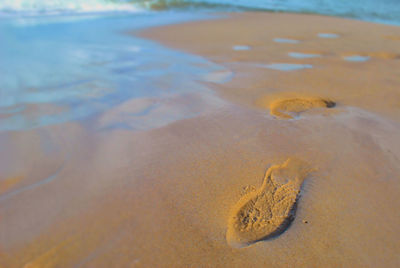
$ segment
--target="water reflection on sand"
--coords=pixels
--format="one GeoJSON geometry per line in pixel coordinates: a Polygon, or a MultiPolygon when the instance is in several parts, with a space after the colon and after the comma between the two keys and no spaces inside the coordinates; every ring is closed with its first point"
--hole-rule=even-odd
{"type": "MultiPolygon", "coordinates": [[[[186,15],[176,15],[155,16],[143,14],[139,16],[79,17],[75,20],[31,18],[29,23],[22,24],[12,20],[1,22],[0,27],[7,37],[8,42],[1,45],[0,55],[2,59],[0,66],[2,77],[0,84],[0,131],[21,130],[95,117],[126,104],[130,100],[139,100],[144,103],[149,99],[161,106],[166,107],[163,103],[174,98],[180,98],[191,92],[203,91],[205,87],[193,81],[219,80],[210,82],[222,83],[229,80],[229,76],[219,76],[214,74],[224,74],[225,69],[201,58],[164,48],[157,44],[125,34],[127,30],[189,19],[186,15]]],[[[165,124],[180,119],[197,115],[199,110],[193,111],[189,107],[198,107],[196,103],[183,108],[182,112],[164,110],[163,118],[165,124]]],[[[191,102],[206,104],[201,100],[190,98],[191,102]]],[[[151,119],[149,114],[146,125],[151,129],[151,119]]],[[[160,121],[153,126],[160,126],[160,121]]],[[[211,93],[205,89],[204,94],[211,93]]],[[[138,117],[132,113],[131,117],[138,117]]],[[[109,123],[114,126],[119,124],[109,123]]]]}

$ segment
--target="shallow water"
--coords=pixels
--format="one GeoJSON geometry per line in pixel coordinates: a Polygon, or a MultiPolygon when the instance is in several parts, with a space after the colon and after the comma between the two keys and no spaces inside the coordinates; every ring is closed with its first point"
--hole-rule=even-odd
{"type": "Polygon", "coordinates": [[[278,43],[282,43],[295,44],[296,44],[300,42],[297,40],[292,39],[280,38],[274,38],[273,41],[278,43]]]}
{"type": "Polygon", "coordinates": [[[291,57],[301,59],[312,58],[321,57],[321,55],[317,54],[304,53],[294,52],[290,52],[287,54],[291,57]]]}
{"type": "Polygon", "coordinates": [[[330,33],[320,33],[319,32],[318,37],[323,38],[327,38],[334,39],[339,37],[339,35],[338,34],[330,33]]]}
{"type": "Polygon", "coordinates": [[[144,10],[186,9],[191,11],[196,10],[214,10],[221,11],[244,10],[256,10],[303,13],[310,14],[308,13],[331,15],[392,24],[400,25],[400,6],[398,0],[356,0],[346,1],[324,0],[310,0],[306,1],[298,0],[284,0],[276,1],[254,0],[151,0],[73,0],[66,1],[60,0],[45,1],[41,0],[2,0],[0,3],[0,14],[10,15],[17,14],[55,14],[115,11],[121,11],[140,12],[144,10]]]}
{"type": "Polygon", "coordinates": [[[284,63],[271,63],[273,64],[259,65],[258,65],[259,67],[277,70],[282,71],[292,71],[304,69],[309,69],[313,67],[312,65],[308,64],[302,64],[284,63]]]}
{"type": "MultiPolygon", "coordinates": [[[[125,32],[152,26],[205,17],[178,13],[134,14],[111,14],[99,16],[64,16],[17,18],[7,19],[0,22],[0,30],[7,40],[0,45],[0,70],[2,77],[0,84],[0,131],[26,129],[75,120],[82,120],[92,116],[96,116],[131,99],[151,100],[160,102],[172,96],[205,90],[197,81],[208,81],[207,75],[225,71],[225,69],[199,57],[167,49],[155,43],[134,37],[125,32]]],[[[198,113],[188,109],[179,116],[173,115],[174,120],[189,117],[198,113]]],[[[229,77],[214,77],[215,82],[227,81],[229,77]]],[[[152,109],[146,106],[142,109],[152,109]]]]}
{"type": "Polygon", "coordinates": [[[251,49],[251,47],[246,45],[235,45],[234,47],[233,45],[233,50],[240,51],[252,50],[251,49]]]}
{"type": "Polygon", "coordinates": [[[364,62],[369,60],[370,58],[369,56],[365,56],[355,55],[353,56],[348,56],[343,58],[347,61],[356,62],[364,62]]]}

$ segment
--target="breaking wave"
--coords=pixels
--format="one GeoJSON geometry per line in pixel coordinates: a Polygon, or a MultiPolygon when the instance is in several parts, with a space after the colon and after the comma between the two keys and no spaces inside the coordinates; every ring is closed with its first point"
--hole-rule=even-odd
{"type": "Polygon", "coordinates": [[[400,25],[400,0],[351,0],[347,1],[327,0],[217,0],[67,0],[0,0],[0,14],[17,15],[38,15],[74,13],[115,12],[142,12],[152,10],[167,10],[171,9],[198,10],[236,11],[241,10],[255,10],[277,12],[309,13],[344,17],[377,22],[400,25]]]}

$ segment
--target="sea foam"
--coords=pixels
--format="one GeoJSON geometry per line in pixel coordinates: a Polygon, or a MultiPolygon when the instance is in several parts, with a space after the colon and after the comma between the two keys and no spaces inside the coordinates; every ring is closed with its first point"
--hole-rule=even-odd
{"type": "Polygon", "coordinates": [[[123,2],[115,2],[104,0],[71,0],[67,1],[61,0],[49,0],[45,1],[41,0],[2,0],[0,3],[0,13],[5,14],[32,15],[47,15],[66,14],[77,13],[110,12],[116,11],[137,12],[141,10],[137,6],[123,2]]]}

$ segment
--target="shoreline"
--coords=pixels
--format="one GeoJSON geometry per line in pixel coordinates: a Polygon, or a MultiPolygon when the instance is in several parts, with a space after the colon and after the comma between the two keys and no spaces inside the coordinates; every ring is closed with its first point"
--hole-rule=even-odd
{"type": "MultiPolygon", "coordinates": [[[[0,216],[9,228],[0,237],[4,247],[0,253],[0,265],[7,267],[50,267],[79,265],[83,267],[311,267],[375,267],[381,265],[392,267],[400,266],[399,249],[400,217],[396,212],[400,207],[399,193],[400,125],[400,50],[399,41],[385,36],[400,36],[400,28],[320,16],[260,13],[228,14],[226,18],[163,26],[144,30],[139,35],[172,48],[199,55],[226,68],[214,76],[218,78],[233,75],[231,80],[223,83],[209,81],[203,83],[221,97],[224,104],[196,117],[182,119],[158,128],[136,131],[122,129],[92,132],[82,122],[71,122],[3,135],[7,146],[19,148],[4,160],[18,163],[27,169],[9,182],[17,184],[31,173],[38,178],[54,174],[53,166],[61,166],[56,179],[42,187],[22,193],[16,202],[11,198],[0,203],[0,216]],[[263,206],[286,210],[296,203],[297,211],[288,213],[276,225],[284,224],[286,229],[270,239],[258,241],[261,236],[249,227],[250,235],[237,239],[241,247],[231,247],[226,232],[240,232],[233,225],[235,213],[255,195],[264,198],[283,191],[284,206],[266,202],[263,206]],[[371,58],[364,62],[348,62],[344,57],[358,53],[371,58]],[[289,56],[290,52],[320,55],[312,58],[296,58],[289,56]],[[301,180],[289,191],[281,186],[297,177],[301,180]],[[338,38],[320,38],[319,33],[337,34],[338,38]],[[280,63],[295,64],[296,70],[281,70],[293,66],[271,65],[280,63]],[[51,152],[43,151],[43,144],[53,144],[51,152]],[[266,186],[277,183],[276,191],[270,193],[266,186]],[[289,159],[301,159],[301,164],[291,165],[289,159]],[[275,42],[274,38],[282,38],[283,42],[275,42]]],[[[101,126],[102,119],[113,116],[112,109],[94,121],[101,126]]],[[[275,235],[276,228],[268,231],[275,235]]]]}
{"type": "MultiPolygon", "coordinates": [[[[297,224],[313,222],[324,223],[310,232],[290,227],[287,232],[297,232],[300,237],[307,236],[309,240],[302,242],[320,254],[306,253],[291,244],[298,244],[284,234],[270,241],[252,245],[261,249],[273,248],[276,253],[264,258],[273,266],[339,266],[376,265],[379,259],[389,266],[397,266],[399,259],[382,250],[388,245],[378,245],[381,239],[398,250],[395,234],[388,235],[379,218],[391,218],[391,212],[399,207],[395,197],[388,202],[383,201],[388,192],[380,187],[391,187],[398,189],[399,182],[395,180],[388,181],[382,178],[398,177],[399,171],[396,167],[400,154],[400,144],[394,137],[400,133],[400,72],[399,27],[318,15],[255,13],[248,12],[240,14],[229,14],[219,19],[165,26],[141,32],[139,36],[153,40],[172,48],[195,54],[221,65],[233,73],[232,80],[221,85],[211,85],[218,95],[238,105],[266,115],[267,125],[272,124],[271,120],[285,121],[296,115],[296,121],[278,123],[279,135],[283,135],[282,131],[292,132],[298,130],[298,134],[285,133],[286,142],[293,145],[285,150],[286,157],[294,156],[305,160],[318,170],[310,176],[313,189],[309,191],[306,180],[305,192],[300,207],[302,220],[296,218],[297,224]],[[287,250],[270,245],[281,238],[289,249],[284,262],[273,264],[269,261],[287,250]],[[332,193],[328,185],[322,186],[320,180],[326,180],[347,194],[332,193]],[[295,150],[304,140],[308,141],[303,152],[295,150]],[[310,204],[310,199],[327,204],[324,209],[317,204],[310,204]],[[308,196],[317,194],[313,191],[323,191],[320,199],[308,196]],[[370,211],[365,221],[363,214],[372,207],[377,207],[374,212],[370,211]],[[345,145],[349,133],[357,138],[345,145]],[[364,174],[362,179],[353,171],[354,167],[364,174]],[[303,265],[295,262],[304,258],[308,260],[303,265]],[[285,67],[307,67],[290,70],[280,68],[285,67]],[[327,212],[336,215],[330,222],[327,212]],[[357,208],[350,208],[352,202],[357,202],[357,208]],[[344,242],[335,239],[332,235],[341,237],[344,242]],[[377,164],[387,167],[383,172],[377,164]],[[367,196],[373,192],[377,194],[372,198],[367,196]],[[380,252],[380,258],[371,252],[380,252]],[[342,223],[335,222],[335,218],[340,218],[342,223]],[[367,229],[375,229],[375,233],[370,233],[367,229]],[[343,254],[335,256],[335,250],[343,254]],[[382,232],[376,233],[378,225],[382,232]],[[305,139],[298,136],[309,135],[305,139]],[[341,180],[347,177],[347,183],[341,180]],[[334,166],[341,167],[334,171],[334,166]],[[281,110],[275,114],[274,109],[281,110]]],[[[282,155],[282,151],[273,148],[274,154],[282,155]]],[[[270,137],[270,143],[275,143],[278,137],[270,137]]],[[[281,164],[283,160],[275,161],[270,164],[281,164]]],[[[389,229],[396,228],[393,224],[389,229]]]]}
{"type": "MultiPolygon", "coordinates": [[[[226,17],[202,22],[190,22],[151,29],[139,32],[139,36],[160,42],[166,46],[205,57],[209,60],[228,68],[242,76],[252,76],[248,79],[234,80],[225,86],[226,90],[218,86],[215,90],[230,100],[255,107],[266,108],[262,98],[262,89],[257,91],[258,84],[248,80],[254,79],[261,80],[260,75],[264,74],[277,77],[277,81],[281,82],[281,77],[287,77],[284,85],[278,85],[273,81],[269,87],[279,95],[282,92],[302,93],[313,96],[313,91],[306,88],[320,85],[320,94],[335,99],[339,102],[344,102],[349,106],[356,106],[389,116],[395,119],[400,118],[400,113],[392,114],[395,104],[391,103],[391,111],[385,111],[384,105],[377,105],[375,99],[357,99],[362,86],[372,88],[366,95],[374,94],[382,103],[386,96],[378,96],[376,88],[382,85],[388,79],[391,84],[398,83],[396,79],[400,74],[396,69],[399,63],[400,55],[399,43],[396,37],[400,37],[400,27],[384,25],[361,21],[316,15],[260,13],[225,14],[226,17]],[[313,65],[313,69],[295,72],[285,72],[262,70],[256,64],[275,63],[284,63],[308,64],[313,65]],[[298,52],[308,54],[318,54],[317,58],[293,58],[286,54],[290,52],[298,52]],[[253,92],[259,96],[251,98],[240,94],[240,88],[254,87],[253,92]],[[364,64],[357,62],[345,61],[344,57],[363,56],[370,58],[364,64]],[[297,44],[272,42],[274,38],[285,38],[299,40],[297,44]],[[318,38],[318,33],[329,32],[340,34],[338,38],[318,38]],[[358,83],[367,75],[377,77],[372,80],[373,85],[358,83]],[[236,45],[246,45],[253,49],[248,51],[236,51],[231,48],[236,45]],[[247,73],[240,67],[236,70],[235,64],[248,64],[247,68],[251,69],[247,73]],[[265,24],[264,34],[258,25],[259,21],[265,24]],[[340,82],[341,77],[345,76],[348,71],[347,81],[340,82]],[[296,24],[296,34],[292,28],[296,20],[302,22],[296,24]],[[224,32],[224,28],[229,29],[235,29],[236,32],[224,32]],[[208,44],[209,39],[213,39],[214,45],[208,44]],[[207,38],[196,38],[197,34],[207,38]],[[385,72],[380,72],[379,68],[385,68],[385,72]],[[313,72],[319,72],[313,78],[313,72]],[[242,21],[246,26],[240,27],[242,21]],[[268,27],[268,23],[272,23],[272,27],[268,27]],[[346,94],[351,96],[343,99],[346,94]],[[307,79],[301,79],[304,74],[307,79]],[[336,96],[334,90],[339,92],[336,96]],[[227,95],[223,93],[229,91],[227,95]]],[[[393,94],[392,98],[399,99],[399,92],[393,91],[392,85],[384,90],[386,94],[393,94]]]]}

